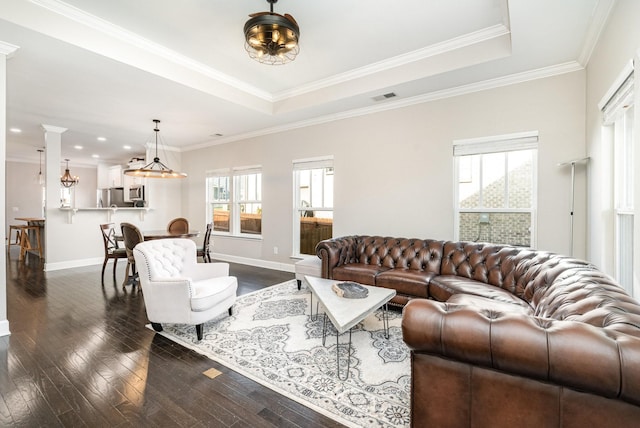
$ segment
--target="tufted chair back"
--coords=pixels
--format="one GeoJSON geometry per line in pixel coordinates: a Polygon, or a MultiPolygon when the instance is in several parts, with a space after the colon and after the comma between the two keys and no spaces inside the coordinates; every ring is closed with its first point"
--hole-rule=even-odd
{"type": "Polygon", "coordinates": [[[147,269],[149,279],[153,281],[159,278],[174,278],[187,276],[191,267],[197,263],[196,254],[196,245],[191,239],[159,239],[158,240],[148,241],[145,244],[145,249],[147,269]]]}

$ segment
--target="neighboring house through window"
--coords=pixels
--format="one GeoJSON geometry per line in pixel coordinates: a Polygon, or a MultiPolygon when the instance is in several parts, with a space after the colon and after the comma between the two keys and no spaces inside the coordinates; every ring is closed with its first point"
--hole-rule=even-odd
{"type": "Polygon", "coordinates": [[[217,170],[208,172],[206,181],[207,197],[207,218],[213,222],[213,232],[241,236],[260,236],[262,232],[261,225],[262,206],[261,201],[262,197],[261,172],[261,167],[240,167],[236,168],[217,170]]]}
{"type": "Polygon", "coordinates": [[[315,245],[322,240],[331,238],[333,231],[333,193],[334,179],[333,158],[328,158],[297,160],[293,162],[294,182],[294,196],[295,202],[293,228],[294,247],[294,256],[309,255],[315,255],[315,245]]]}
{"type": "Polygon", "coordinates": [[[537,151],[538,131],[515,134],[455,141],[453,146],[455,179],[455,239],[463,241],[486,242],[532,247],[535,245],[536,190],[537,151]]]}

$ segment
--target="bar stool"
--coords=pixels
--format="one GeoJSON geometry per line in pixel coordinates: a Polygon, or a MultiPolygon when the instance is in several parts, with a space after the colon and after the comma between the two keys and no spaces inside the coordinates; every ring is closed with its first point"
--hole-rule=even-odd
{"type": "Polygon", "coordinates": [[[24,225],[10,225],[9,242],[9,248],[10,250],[11,245],[21,245],[21,235],[22,227],[24,227],[24,225]],[[16,233],[15,241],[12,241],[11,238],[12,234],[15,229],[16,233]]]}
{"type": "Polygon", "coordinates": [[[25,225],[27,226],[20,226],[21,231],[20,249],[20,253],[19,260],[23,260],[27,252],[27,251],[36,250],[38,251],[40,258],[42,258],[42,249],[40,235],[40,226],[25,225]],[[32,247],[29,234],[30,229],[35,231],[35,233],[37,246],[32,247]]]}

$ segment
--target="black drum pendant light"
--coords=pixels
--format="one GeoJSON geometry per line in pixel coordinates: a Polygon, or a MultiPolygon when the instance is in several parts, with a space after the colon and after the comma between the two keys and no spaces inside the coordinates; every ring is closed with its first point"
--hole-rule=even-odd
{"type": "Polygon", "coordinates": [[[279,65],[287,63],[294,60],[299,52],[299,47],[298,43],[300,35],[299,26],[293,17],[289,14],[281,15],[273,12],[273,4],[279,0],[266,0],[270,5],[270,12],[260,12],[249,15],[251,18],[246,22],[244,27],[245,41],[245,47],[250,57],[259,62],[270,65],[279,65]]]}
{"type": "Polygon", "coordinates": [[[126,175],[147,178],[183,178],[188,177],[186,173],[175,171],[171,169],[161,162],[158,156],[158,137],[160,120],[154,119],[155,126],[154,130],[155,134],[155,156],[153,161],[141,168],[133,169],[127,169],[122,172],[126,175]]]}

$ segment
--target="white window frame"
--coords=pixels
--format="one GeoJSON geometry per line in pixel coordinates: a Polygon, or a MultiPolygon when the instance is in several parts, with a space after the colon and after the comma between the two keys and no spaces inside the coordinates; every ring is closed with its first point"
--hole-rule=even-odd
{"type": "MultiPolygon", "coordinates": [[[[538,131],[529,131],[525,132],[469,139],[453,140],[453,160],[454,164],[453,171],[454,196],[453,200],[454,206],[454,240],[459,240],[460,218],[460,212],[495,213],[529,213],[531,217],[530,247],[535,248],[537,241],[537,185],[538,131]],[[494,208],[460,209],[459,202],[459,182],[461,170],[460,165],[461,156],[511,152],[520,150],[536,150],[533,158],[531,200],[532,207],[528,209],[512,208],[494,208]]],[[[505,185],[505,202],[508,202],[508,189],[505,185]]]]}
{"type": "Polygon", "coordinates": [[[241,198],[239,181],[244,175],[257,174],[262,175],[262,170],[261,166],[248,166],[244,167],[236,167],[207,171],[206,176],[206,219],[213,219],[212,205],[216,203],[224,203],[229,205],[229,231],[227,232],[213,230],[211,234],[222,236],[241,237],[255,239],[262,239],[262,229],[260,234],[242,233],[240,217],[241,211],[240,206],[243,204],[258,204],[263,205],[262,200],[262,177],[260,179],[260,188],[257,192],[259,198],[255,199],[241,198]],[[221,200],[210,200],[209,179],[215,177],[227,177],[229,180],[229,194],[227,199],[221,200]]]}
{"type": "Polygon", "coordinates": [[[302,207],[300,191],[300,171],[305,171],[313,169],[326,168],[334,168],[333,156],[313,158],[293,160],[293,211],[293,237],[292,249],[293,253],[292,257],[297,258],[306,258],[310,255],[300,253],[300,217],[302,211],[319,211],[334,212],[334,203],[331,207],[321,206],[316,206],[302,207]]]}
{"type": "Polygon", "coordinates": [[[612,174],[614,206],[614,277],[630,295],[635,296],[634,279],[635,215],[634,206],[634,166],[635,162],[634,141],[635,124],[634,87],[635,79],[633,61],[629,61],[600,102],[598,106],[602,112],[604,130],[602,135],[608,135],[612,144],[614,168],[612,174]]]}
{"type": "Polygon", "coordinates": [[[259,204],[262,208],[262,170],[260,166],[253,166],[249,167],[239,167],[231,169],[233,177],[232,182],[232,195],[233,202],[231,215],[234,221],[233,220],[232,234],[235,236],[258,238],[262,238],[262,226],[259,234],[247,233],[243,233],[241,230],[241,211],[240,206],[244,204],[259,204]],[[260,175],[259,183],[254,183],[261,188],[256,190],[258,198],[256,199],[249,199],[240,195],[240,182],[241,178],[248,175],[260,175]]]}
{"type": "MultiPolygon", "coordinates": [[[[213,205],[217,203],[229,205],[229,231],[227,232],[213,230],[211,234],[220,235],[224,235],[228,236],[231,235],[232,227],[232,196],[231,198],[232,190],[232,177],[231,170],[227,168],[223,169],[213,170],[206,172],[205,192],[206,204],[206,219],[213,221],[213,205]],[[213,178],[227,178],[229,181],[229,193],[227,199],[213,199],[210,194],[210,184],[209,179],[213,178]]],[[[215,223],[214,228],[215,230],[215,223]]]]}

